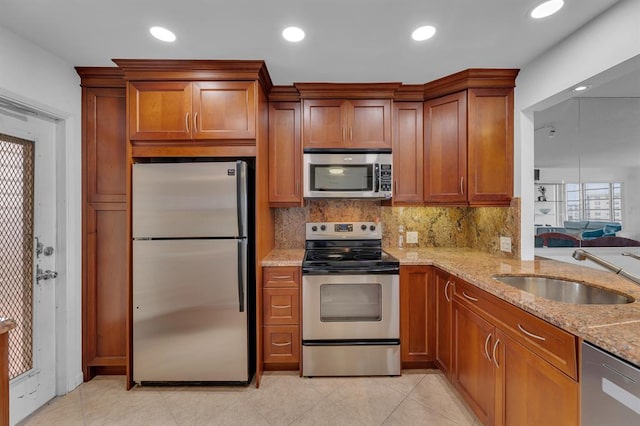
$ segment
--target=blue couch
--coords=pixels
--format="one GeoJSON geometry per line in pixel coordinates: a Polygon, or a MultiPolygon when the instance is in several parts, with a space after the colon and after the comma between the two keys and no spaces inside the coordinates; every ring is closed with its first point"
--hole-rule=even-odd
{"type": "Polygon", "coordinates": [[[616,222],[594,221],[564,221],[564,227],[539,227],[535,230],[537,235],[550,232],[566,234],[570,235],[581,240],[588,240],[601,237],[612,236],[616,236],[616,233],[622,229],[621,224],[616,222]]]}

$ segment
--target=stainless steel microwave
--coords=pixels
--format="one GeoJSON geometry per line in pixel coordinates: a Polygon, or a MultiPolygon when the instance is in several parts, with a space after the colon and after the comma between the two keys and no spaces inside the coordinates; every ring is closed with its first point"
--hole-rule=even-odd
{"type": "Polygon", "coordinates": [[[303,157],[303,177],[304,189],[303,194],[305,198],[359,198],[390,199],[392,195],[392,154],[388,152],[380,152],[345,150],[324,150],[320,152],[304,152],[303,157]]]}

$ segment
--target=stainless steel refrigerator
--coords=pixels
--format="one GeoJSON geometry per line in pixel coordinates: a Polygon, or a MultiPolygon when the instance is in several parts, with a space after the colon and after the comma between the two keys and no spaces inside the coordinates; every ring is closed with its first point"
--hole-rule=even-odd
{"type": "Polygon", "coordinates": [[[132,181],[133,289],[133,377],[135,382],[208,382],[247,383],[252,373],[249,364],[249,329],[247,299],[247,256],[248,252],[247,163],[237,162],[139,163],[133,165],[132,181]]]}

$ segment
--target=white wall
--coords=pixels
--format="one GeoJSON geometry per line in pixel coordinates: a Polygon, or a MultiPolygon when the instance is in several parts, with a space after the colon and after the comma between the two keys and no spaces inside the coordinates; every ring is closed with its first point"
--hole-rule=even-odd
{"type": "Polygon", "coordinates": [[[533,112],[542,110],[571,97],[570,88],[610,68],[626,61],[639,62],[640,54],[640,0],[624,0],[522,68],[516,81],[514,129],[515,133],[515,196],[522,196],[521,237],[521,259],[532,259],[534,254],[533,233],[529,232],[533,227],[533,185],[534,151],[533,112]]]}
{"type": "Polygon", "coordinates": [[[62,273],[56,280],[56,329],[58,333],[56,350],[57,364],[57,394],[63,394],[73,389],[82,382],[81,359],[81,96],[80,79],[71,65],[0,26],[0,97],[10,99],[37,111],[60,118],[57,128],[57,178],[58,190],[57,211],[58,215],[57,268],[62,273]]]}

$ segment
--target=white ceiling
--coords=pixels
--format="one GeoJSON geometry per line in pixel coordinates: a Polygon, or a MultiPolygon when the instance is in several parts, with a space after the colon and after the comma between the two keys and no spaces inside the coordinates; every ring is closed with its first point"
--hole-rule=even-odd
{"type": "Polygon", "coordinates": [[[221,0],[0,0],[0,24],[76,66],[112,66],[111,58],[230,59],[264,59],[274,83],[284,85],[296,82],[373,82],[398,81],[406,83],[424,83],[467,68],[480,67],[521,68],[531,60],[610,7],[619,0],[565,0],[565,6],[558,14],[543,20],[531,20],[527,14],[540,0],[221,0]],[[148,33],[148,27],[159,24],[173,30],[179,38],[172,45],[154,40],[148,33]],[[307,36],[303,42],[296,44],[285,42],[279,34],[289,24],[304,27],[307,36]],[[434,25],[438,30],[434,38],[424,43],[410,40],[411,31],[421,25],[434,25]]]}

